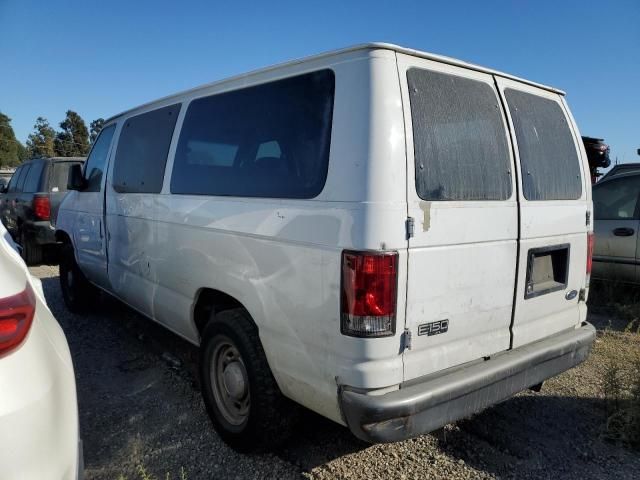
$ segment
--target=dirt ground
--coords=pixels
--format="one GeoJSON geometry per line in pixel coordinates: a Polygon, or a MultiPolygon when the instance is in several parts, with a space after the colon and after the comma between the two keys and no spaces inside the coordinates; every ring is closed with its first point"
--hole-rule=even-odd
{"type": "Polygon", "coordinates": [[[594,351],[588,361],[577,368],[547,382],[540,393],[525,392],[480,414],[431,434],[396,444],[372,446],[358,441],[346,429],[310,412],[305,412],[295,435],[278,454],[241,455],[228,448],[212,429],[200,396],[196,367],[197,349],[106,295],[96,304],[95,313],[80,317],[69,313],[64,306],[59,288],[57,267],[31,268],[42,281],[49,306],[65,331],[74,360],[87,479],[125,479],[298,478],[443,478],[513,478],[640,479],[640,454],[603,440],[605,414],[602,380],[603,368],[613,355],[628,355],[640,349],[640,335],[623,332],[626,322],[600,314],[593,314],[590,319],[600,330],[594,351]]]}

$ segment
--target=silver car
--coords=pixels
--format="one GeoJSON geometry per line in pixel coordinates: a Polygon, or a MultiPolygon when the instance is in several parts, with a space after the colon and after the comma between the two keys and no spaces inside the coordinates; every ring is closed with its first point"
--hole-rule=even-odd
{"type": "Polygon", "coordinates": [[[640,193],[640,171],[631,171],[613,176],[599,182],[593,188],[595,247],[593,259],[593,277],[602,280],[613,280],[628,283],[640,283],[640,271],[638,267],[640,256],[638,248],[638,236],[640,213],[638,200],[640,193]]]}

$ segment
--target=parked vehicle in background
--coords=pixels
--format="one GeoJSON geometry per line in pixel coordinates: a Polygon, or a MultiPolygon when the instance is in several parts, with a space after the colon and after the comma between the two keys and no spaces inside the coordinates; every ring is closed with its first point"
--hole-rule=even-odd
{"type": "Polygon", "coordinates": [[[604,140],[598,138],[582,136],[582,141],[583,141],[588,160],[592,183],[596,183],[597,179],[603,174],[597,170],[601,168],[608,168],[611,163],[609,156],[610,149],[608,145],[604,143],[604,140]]]}
{"type": "Polygon", "coordinates": [[[103,289],[200,347],[202,392],[215,429],[237,449],[272,446],[285,434],[291,409],[286,397],[350,428],[357,437],[374,442],[395,441],[425,433],[480,410],[576,365],[587,357],[596,332],[585,320],[591,257],[591,192],[586,154],[561,91],[456,60],[385,44],[370,44],[308,58],[198,88],[132,109],[107,120],[82,170],[74,165],[70,177],[71,192],[60,207],[56,237],[66,245],[59,272],[65,304],[73,311],[91,308],[94,289],[103,289]]]}
{"type": "Polygon", "coordinates": [[[13,174],[13,171],[5,170],[0,170],[0,195],[5,190],[13,174]]]}
{"type": "Polygon", "coordinates": [[[40,280],[31,276],[4,226],[0,224],[0,316],[0,474],[3,479],[41,480],[46,479],[82,479],[82,451],[80,439],[74,371],[68,346],[63,331],[47,307],[40,280]]]}
{"type": "MultiPolygon", "coordinates": [[[[638,239],[638,232],[640,228],[640,206],[638,201],[640,194],[640,169],[626,168],[608,174],[593,187],[595,245],[593,275],[596,279],[634,283],[640,283],[638,239]]],[[[624,164],[617,167],[628,167],[624,164]]]]}
{"type": "Polygon", "coordinates": [[[614,177],[619,176],[623,174],[634,173],[640,173],[640,163],[624,163],[613,166],[600,180],[601,181],[608,180],[614,177]]]}
{"type": "Polygon", "coordinates": [[[28,265],[40,264],[44,259],[46,254],[54,255],[58,244],[55,238],[55,226],[59,206],[67,191],[68,172],[72,165],[82,165],[84,158],[70,157],[55,157],[29,160],[18,167],[7,187],[4,195],[0,195],[0,219],[17,243],[21,245],[23,258],[28,265]]]}

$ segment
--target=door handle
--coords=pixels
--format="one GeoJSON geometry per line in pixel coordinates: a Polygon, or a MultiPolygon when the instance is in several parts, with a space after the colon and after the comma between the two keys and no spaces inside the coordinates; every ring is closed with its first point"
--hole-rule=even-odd
{"type": "Polygon", "coordinates": [[[616,236],[618,236],[625,237],[634,235],[635,231],[631,228],[615,228],[612,233],[616,236]]]}

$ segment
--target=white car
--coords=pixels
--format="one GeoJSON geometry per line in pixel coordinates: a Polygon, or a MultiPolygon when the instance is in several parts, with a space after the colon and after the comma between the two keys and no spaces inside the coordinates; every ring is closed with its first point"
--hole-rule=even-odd
{"type": "Polygon", "coordinates": [[[424,433],[476,412],[576,365],[588,356],[596,330],[585,322],[592,246],[592,205],[588,163],[578,130],[560,90],[452,59],[387,44],[367,44],[303,59],[204,86],[134,108],[107,120],[83,168],[72,167],[69,193],[60,207],[56,235],[65,244],[59,279],[68,308],[77,311],[91,307],[94,288],[103,289],[201,348],[201,391],[216,430],[237,449],[275,445],[286,429],[290,399],[346,426],[358,437],[374,442],[395,441],[424,433]]]}
{"type": "Polygon", "coordinates": [[[4,480],[71,480],[82,478],[82,448],[80,443],[75,377],[69,349],[64,333],[47,306],[40,281],[31,276],[4,226],[0,224],[0,477],[4,480]]]}

